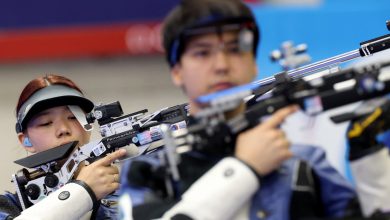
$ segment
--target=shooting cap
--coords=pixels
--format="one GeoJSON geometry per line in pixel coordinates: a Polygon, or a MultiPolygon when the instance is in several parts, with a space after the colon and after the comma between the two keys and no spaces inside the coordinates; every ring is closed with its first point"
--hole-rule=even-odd
{"type": "Polygon", "coordinates": [[[179,60],[185,48],[186,41],[191,36],[210,33],[219,33],[231,30],[231,31],[235,30],[239,31],[239,45],[252,50],[255,56],[260,36],[260,32],[253,15],[249,7],[239,0],[182,0],[182,2],[172,10],[165,20],[162,31],[163,39],[163,46],[166,52],[166,59],[172,68],[179,60]],[[248,37],[248,32],[251,35],[248,37]]]}
{"type": "Polygon", "coordinates": [[[16,130],[17,133],[23,132],[29,120],[36,114],[40,112],[53,107],[71,105],[79,106],[85,113],[91,112],[94,107],[93,102],[83,96],[84,95],[77,90],[67,86],[58,84],[54,84],[45,87],[37,91],[22,105],[17,113],[17,117],[16,130]]]}

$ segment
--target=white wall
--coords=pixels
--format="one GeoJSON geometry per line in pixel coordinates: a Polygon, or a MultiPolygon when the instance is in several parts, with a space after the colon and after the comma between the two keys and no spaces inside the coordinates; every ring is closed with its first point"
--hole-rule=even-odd
{"type": "MultiPolygon", "coordinates": [[[[15,131],[15,109],[17,100],[20,93],[24,86],[33,78],[50,73],[58,73],[68,77],[75,81],[84,91],[86,96],[97,102],[108,103],[117,100],[121,102],[124,113],[127,114],[146,108],[151,112],[161,108],[178,104],[184,103],[185,99],[181,91],[173,86],[170,80],[169,70],[163,57],[145,57],[123,58],[101,59],[75,61],[49,62],[14,64],[0,64],[0,135],[1,139],[0,168],[0,193],[4,190],[14,191],[14,188],[10,181],[11,175],[21,168],[21,167],[13,163],[14,160],[27,156],[26,151],[19,145],[15,131]]],[[[94,133],[93,138],[98,138],[97,133],[94,133]]]]}

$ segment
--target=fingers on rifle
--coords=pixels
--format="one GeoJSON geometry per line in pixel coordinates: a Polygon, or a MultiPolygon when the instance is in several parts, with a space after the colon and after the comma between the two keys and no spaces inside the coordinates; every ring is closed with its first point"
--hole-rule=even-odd
{"type": "Polygon", "coordinates": [[[118,167],[117,167],[114,165],[110,166],[107,166],[107,172],[108,174],[112,174],[115,175],[119,173],[118,167]]]}
{"type": "Polygon", "coordinates": [[[275,141],[275,145],[279,147],[280,149],[284,149],[288,151],[289,151],[289,146],[292,144],[286,139],[279,139],[275,141]]]}
{"type": "Polygon", "coordinates": [[[118,182],[119,184],[120,178],[119,174],[114,174],[113,177],[113,182],[118,182]]]}
{"type": "Polygon", "coordinates": [[[111,189],[112,187],[112,192],[113,192],[119,188],[120,187],[120,183],[118,182],[112,182],[110,185],[111,189]]]}
{"type": "Polygon", "coordinates": [[[120,158],[124,156],[126,154],[126,150],[124,149],[119,149],[119,150],[112,152],[114,153],[109,154],[105,157],[99,160],[98,162],[104,166],[110,166],[115,160],[120,158]]]}
{"type": "Polygon", "coordinates": [[[298,106],[294,105],[291,105],[278,110],[267,120],[263,123],[263,127],[268,128],[275,128],[279,126],[288,116],[298,110],[298,106]]]}
{"type": "Polygon", "coordinates": [[[277,129],[273,129],[268,131],[269,133],[269,137],[273,139],[274,140],[285,139],[285,135],[284,131],[277,129]]]}
{"type": "Polygon", "coordinates": [[[287,151],[283,153],[285,154],[283,156],[285,160],[289,159],[289,158],[293,157],[293,153],[291,151],[287,151]]]}

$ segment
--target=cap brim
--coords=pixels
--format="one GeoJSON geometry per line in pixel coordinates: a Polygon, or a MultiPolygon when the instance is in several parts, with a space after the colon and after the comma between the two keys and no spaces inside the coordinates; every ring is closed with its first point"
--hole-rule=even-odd
{"type": "Polygon", "coordinates": [[[40,112],[50,108],[59,106],[76,105],[78,106],[87,113],[91,112],[93,110],[94,106],[93,102],[83,96],[84,95],[75,89],[62,85],[52,85],[39,90],[35,93],[23,104],[18,113],[17,120],[17,132],[21,132],[25,127],[29,120],[35,115],[40,112]]]}
{"type": "Polygon", "coordinates": [[[27,114],[24,118],[22,123],[22,127],[25,127],[27,122],[35,115],[40,112],[47,109],[60,106],[75,105],[80,106],[86,114],[92,111],[94,107],[94,104],[89,100],[85,98],[76,96],[61,96],[59,97],[52,98],[44,100],[43,100],[34,104],[30,109],[27,114]]]}

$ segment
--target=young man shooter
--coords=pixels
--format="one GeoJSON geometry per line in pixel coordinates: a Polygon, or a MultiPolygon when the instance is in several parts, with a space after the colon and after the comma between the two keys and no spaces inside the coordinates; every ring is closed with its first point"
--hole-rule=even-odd
{"type": "MultiPolygon", "coordinates": [[[[291,146],[284,133],[279,127],[285,118],[297,109],[293,105],[277,111],[265,122],[238,135],[232,154],[227,154],[223,151],[212,155],[202,152],[192,151],[182,156],[179,168],[181,180],[178,190],[182,193],[188,190],[182,197],[182,201],[165,214],[166,219],[181,213],[191,219],[260,219],[298,219],[314,217],[343,217],[353,215],[360,215],[360,209],[356,201],[356,194],[348,183],[326,160],[324,152],[320,149],[308,146],[291,146]],[[190,187],[196,188],[196,194],[190,187]]],[[[203,108],[196,100],[200,96],[248,83],[255,79],[257,68],[255,61],[256,51],[260,38],[259,29],[249,8],[239,0],[184,0],[167,16],[163,28],[163,43],[171,70],[172,79],[175,85],[182,88],[189,100],[190,114],[195,114],[203,108]]],[[[134,218],[147,219],[161,216],[178,201],[146,202],[146,195],[143,205],[134,208],[134,218]]],[[[243,113],[247,109],[243,101],[239,107],[226,114],[227,118],[243,113]]],[[[131,199],[138,197],[134,205],[139,205],[139,197],[130,190],[131,199]]]]}

